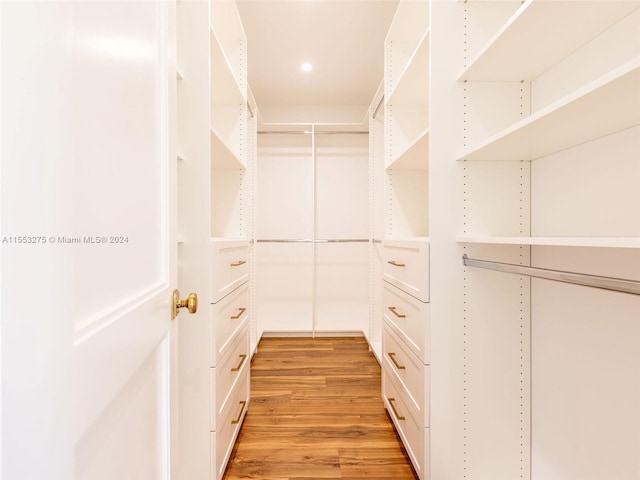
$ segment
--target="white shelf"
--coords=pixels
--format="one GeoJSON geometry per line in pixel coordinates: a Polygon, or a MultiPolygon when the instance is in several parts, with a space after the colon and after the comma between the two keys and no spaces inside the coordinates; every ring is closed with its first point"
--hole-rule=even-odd
{"type": "Polygon", "coordinates": [[[387,168],[401,157],[405,155],[413,146],[427,135],[429,131],[429,118],[428,107],[421,106],[399,105],[386,107],[385,114],[386,129],[385,133],[388,141],[388,155],[385,164],[387,168]]]}
{"type": "Polygon", "coordinates": [[[580,247],[624,248],[640,248],[640,237],[534,237],[506,237],[478,236],[457,236],[455,240],[459,243],[484,244],[505,245],[557,246],[580,247]]]}
{"type": "Polygon", "coordinates": [[[394,83],[390,86],[390,92],[389,96],[385,98],[385,105],[403,105],[428,106],[429,82],[429,30],[427,30],[422,37],[416,48],[409,58],[408,62],[401,73],[393,78],[397,78],[394,83]]]}
{"type": "Polygon", "coordinates": [[[386,169],[403,170],[428,170],[429,164],[429,129],[427,128],[418,134],[417,138],[386,167],[386,169]]]}
{"type": "Polygon", "coordinates": [[[243,89],[236,79],[232,65],[225,53],[214,31],[211,27],[210,32],[211,56],[210,71],[215,73],[215,80],[211,85],[211,101],[213,105],[244,105],[246,102],[246,89],[243,89]]]}
{"type": "Polygon", "coordinates": [[[181,74],[181,70],[178,68],[176,68],[176,72],[177,80],[182,80],[184,78],[182,72],[181,74]]]}
{"type": "Polygon", "coordinates": [[[224,55],[225,62],[245,101],[247,98],[247,60],[248,56],[247,51],[247,40],[235,0],[215,0],[209,2],[210,22],[211,31],[215,32],[216,42],[224,55]]]}
{"type": "Polygon", "coordinates": [[[511,81],[532,80],[640,6],[638,2],[626,0],[588,1],[553,1],[527,0],[481,50],[460,75],[458,80],[481,81],[511,81]]]}
{"type": "Polygon", "coordinates": [[[479,145],[462,153],[456,160],[533,160],[601,137],[640,124],[640,58],[635,58],[605,75],[546,107],[488,139],[479,145]]]}
{"type": "Polygon", "coordinates": [[[428,2],[412,0],[408,1],[400,1],[384,43],[385,55],[385,67],[384,76],[385,80],[384,91],[385,97],[388,101],[414,61],[416,55],[422,46],[426,46],[426,53],[428,57],[428,41],[424,37],[428,38],[429,24],[429,9],[428,2]]]}
{"type": "Polygon", "coordinates": [[[241,160],[240,154],[237,150],[237,146],[233,149],[234,143],[228,141],[228,139],[220,135],[217,131],[212,128],[211,131],[211,168],[218,169],[244,169],[245,165],[241,160]]]}

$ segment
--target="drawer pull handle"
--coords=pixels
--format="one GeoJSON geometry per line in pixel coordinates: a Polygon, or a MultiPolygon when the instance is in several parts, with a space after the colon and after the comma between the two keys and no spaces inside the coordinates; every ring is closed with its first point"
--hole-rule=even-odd
{"type": "Polygon", "coordinates": [[[235,372],[239,371],[247,357],[248,356],[244,354],[240,354],[239,356],[241,359],[240,363],[235,367],[231,368],[231,372],[235,372]]]}
{"type": "Polygon", "coordinates": [[[238,416],[236,419],[231,421],[231,425],[235,425],[239,423],[247,403],[246,401],[241,401],[239,402],[242,407],[238,416]]]}
{"type": "Polygon", "coordinates": [[[239,261],[231,263],[230,266],[233,267],[237,267],[242,265],[246,263],[247,262],[243,260],[239,260],[239,261]]]}
{"type": "Polygon", "coordinates": [[[230,319],[236,320],[234,319],[239,319],[246,310],[247,309],[243,307],[239,307],[238,310],[238,314],[234,316],[230,316],[230,319]]]}
{"type": "Polygon", "coordinates": [[[405,418],[404,416],[400,416],[397,411],[394,404],[395,398],[388,398],[389,403],[392,409],[394,414],[398,420],[405,420],[405,418]]]}
{"type": "Polygon", "coordinates": [[[397,369],[406,369],[406,367],[402,365],[399,364],[395,358],[395,355],[397,355],[393,352],[389,352],[388,355],[391,360],[397,369]]]}
{"type": "Polygon", "coordinates": [[[405,264],[403,263],[397,263],[396,261],[392,260],[390,261],[387,262],[387,263],[397,267],[405,267],[405,264]]]}
{"type": "Polygon", "coordinates": [[[397,307],[393,306],[387,308],[397,317],[400,318],[406,318],[406,315],[398,313],[396,310],[397,307]]]}

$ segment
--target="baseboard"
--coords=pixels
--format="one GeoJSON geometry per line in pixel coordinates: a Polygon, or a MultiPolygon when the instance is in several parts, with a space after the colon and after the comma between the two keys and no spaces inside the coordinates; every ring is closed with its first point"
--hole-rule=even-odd
{"type": "Polygon", "coordinates": [[[315,338],[338,337],[365,337],[364,332],[360,331],[323,331],[319,332],[301,331],[264,331],[262,334],[262,338],[276,338],[280,337],[289,338],[315,338]]]}

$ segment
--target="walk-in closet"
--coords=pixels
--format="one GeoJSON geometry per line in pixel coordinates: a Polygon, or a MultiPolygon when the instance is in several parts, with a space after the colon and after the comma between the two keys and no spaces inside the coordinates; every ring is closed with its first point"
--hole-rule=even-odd
{"type": "MultiPolygon", "coordinates": [[[[203,117],[203,131],[211,125],[211,137],[201,140],[210,146],[212,243],[208,262],[229,269],[212,295],[213,323],[220,302],[235,302],[227,311],[248,316],[237,327],[210,364],[213,373],[229,354],[229,363],[255,355],[261,337],[363,336],[381,367],[380,395],[419,479],[640,480],[640,357],[637,346],[640,339],[640,43],[640,4],[636,1],[508,1],[270,2],[291,22],[292,42],[312,15],[377,15],[387,23],[374,48],[382,70],[359,116],[354,105],[297,105],[295,88],[286,106],[260,102],[269,95],[252,72],[252,34],[263,49],[267,2],[239,1],[210,3],[210,24],[200,15],[203,82],[211,87],[210,123],[203,117]]],[[[242,396],[219,407],[230,412],[211,416],[237,421],[231,437],[212,422],[211,435],[216,468],[211,478],[221,478],[230,448],[250,404],[249,377],[239,377],[229,385],[242,384],[242,396]]],[[[264,63],[284,61],[274,51],[256,67],[265,76],[264,63]]],[[[225,397],[212,375],[212,402],[225,397]]],[[[194,34],[187,25],[178,29],[178,39],[194,34]]],[[[177,10],[192,8],[189,2],[178,2],[177,10]]],[[[177,88],[189,89],[186,78],[177,88]]]]}
{"type": "Polygon", "coordinates": [[[2,289],[0,421],[0,477],[10,480],[233,480],[237,478],[414,478],[420,480],[640,480],[640,0],[164,0],[104,2],[0,2],[2,145],[2,289]],[[268,461],[292,467],[272,474],[268,461]]]}

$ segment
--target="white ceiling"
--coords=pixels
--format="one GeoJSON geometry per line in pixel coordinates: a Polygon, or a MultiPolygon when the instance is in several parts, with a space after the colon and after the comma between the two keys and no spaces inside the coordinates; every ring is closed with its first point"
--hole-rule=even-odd
{"type": "Polygon", "coordinates": [[[299,121],[306,118],[313,120],[314,112],[323,111],[323,120],[339,123],[345,119],[344,112],[350,112],[350,118],[363,118],[383,77],[384,39],[396,9],[398,0],[236,0],[248,41],[249,83],[261,113],[263,123],[282,123],[299,121]],[[303,62],[310,62],[314,69],[307,74],[299,68],[303,62]]]}

